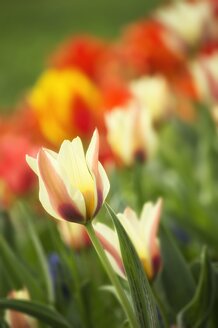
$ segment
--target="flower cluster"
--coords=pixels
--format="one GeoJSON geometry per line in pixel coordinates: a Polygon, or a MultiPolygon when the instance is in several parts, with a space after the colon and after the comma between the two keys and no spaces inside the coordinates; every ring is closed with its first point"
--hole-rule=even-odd
{"type": "Polygon", "coordinates": [[[126,314],[130,328],[155,326],[155,319],[165,326],[194,327],[197,321],[199,326],[210,324],[215,327],[218,323],[212,312],[216,307],[218,289],[214,278],[217,273],[217,263],[210,263],[208,253],[204,249],[200,260],[191,271],[185,261],[192,260],[203,244],[208,243],[212,249],[213,261],[217,261],[217,188],[217,175],[214,163],[218,159],[217,140],[218,110],[218,11],[216,0],[189,0],[169,3],[154,10],[148,16],[125,27],[118,39],[109,41],[89,35],[77,35],[64,42],[49,56],[46,67],[37,80],[29,89],[11,115],[0,117],[0,226],[2,233],[0,240],[0,264],[4,264],[0,272],[7,282],[1,284],[1,309],[6,310],[0,321],[13,327],[37,327],[36,320],[26,315],[32,316],[51,326],[99,327],[94,321],[89,326],[90,315],[84,315],[97,304],[104,303],[92,297],[96,304],[86,300],[87,295],[96,291],[96,286],[109,284],[89,249],[93,245],[114,288],[102,287],[114,291],[123,311],[111,311],[114,321],[108,325],[118,327],[126,314]],[[56,224],[45,219],[47,213],[56,220],[56,224]],[[178,245],[174,241],[168,229],[178,237],[178,245]],[[197,239],[189,246],[189,233],[197,239]],[[106,197],[118,215],[106,202],[106,197]],[[39,185],[40,205],[37,199],[39,185]],[[18,268],[17,272],[12,272],[12,267],[18,268]],[[90,279],[91,272],[96,279],[90,279]],[[166,210],[163,214],[163,202],[166,210]]]}

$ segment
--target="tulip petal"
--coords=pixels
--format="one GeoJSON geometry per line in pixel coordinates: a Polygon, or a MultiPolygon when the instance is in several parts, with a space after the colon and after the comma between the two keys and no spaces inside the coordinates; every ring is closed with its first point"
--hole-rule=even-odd
{"type": "Polygon", "coordinates": [[[110,228],[104,224],[98,222],[98,223],[94,224],[94,228],[97,236],[102,245],[111,264],[114,270],[117,274],[123,278],[126,278],[125,274],[125,270],[123,264],[121,254],[118,237],[115,231],[110,228]]]}
{"type": "Polygon", "coordinates": [[[58,162],[61,169],[61,175],[64,179],[65,183],[69,188],[69,190],[79,190],[83,196],[85,203],[86,207],[87,217],[92,217],[95,208],[94,201],[94,182],[92,177],[88,169],[86,162],[83,148],[81,140],[77,136],[72,142],[68,141],[64,141],[61,147],[60,151],[58,155],[58,162]]]}
{"type": "Polygon", "coordinates": [[[161,197],[154,206],[152,203],[146,203],[143,208],[140,221],[141,221],[141,228],[144,229],[145,238],[149,252],[151,255],[151,257],[156,255],[159,253],[157,239],[157,232],[158,230],[161,213],[163,203],[161,197]]]}
{"type": "Polygon", "coordinates": [[[35,158],[32,157],[27,155],[26,158],[26,160],[31,169],[38,175],[39,181],[39,199],[41,203],[44,208],[49,214],[57,219],[60,219],[59,214],[58,216],[56,212],[53,208],[50,202],[49,196],[43,181],[39,175],[38,162],[35,158]]]}
{"type": "Polygon", "coordinates": [[[38,175],[38,170],[37,159],[34,158],[34,157],[27,155],[26,156],[26,160],[31,169],[35,172],[34,173],[38,175]]]}
{"type": "Polygon", "coordinates": [[[126,208],[123,214],[118,214],[117,216],[126,231],[134,245],[140,258],[144,258],[144,259],[148,258],[148,254],[143,233],[143,232],[140,228],[140,224],[139,220],[136,215],[136,214],[130,207],[126,208]]]}
{"type": "MultiPolygon", "coordinates": [[[[41,185],[43,194],[41,196],[43,197],[46,189],[46,191],[52,207],[56,213],[55,218],[59,218],[60,217],[69,221],[75,221],[81,224],[84,220],[84,213],[81,213],[79,209],[73,200],[70,196],[64,183],[60,176],[59,169],[57,162],[51,154],[45,150],[41,149],[38,155],[39,180],[39,182],[41,185]],[[44,191],[43,185],[45,189],[44,191]]],[[[45,210],[48,205],[46,201],[42,198],[41,200],[42,204],[45,208],[45,210]]],[[[75,194],[75,197],[78,198],[77,194],[75,194]]]]}
{"type": "Polygon", "coordinates": [[[86,153],[86,161],[89,169],[96,184],[95,203],[96,205],[95,210],[95,214],[97,213],[106,197],[109,191],[110,187],[109,181],[104,169],[98,160],[99,154],[99,137],[98,130],[96,129],[93,134],[92,138],[86,153]]]}
{"type": "Polygon", "coordinates": [[[106,198],[110,189],[110,183],[107,175],[101,163],[99,161],[98,163],[98,168],[99,174],[101,178],[103,189],[102,188],[103,199],[103,203],[106,198]]]}

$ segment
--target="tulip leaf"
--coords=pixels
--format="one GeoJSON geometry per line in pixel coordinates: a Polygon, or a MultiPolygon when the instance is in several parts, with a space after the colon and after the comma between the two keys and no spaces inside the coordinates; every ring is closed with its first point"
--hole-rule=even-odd
{"type": "Polygon", "coordinates": [[[1,235],[0,237],[0,255],[5,267],[11,280],[12,280],[12,278],[16,285],[25,286],[28,290],[32,299],[42,300],[45,298],[43,294],[43,292],[39,285],[39,283],[25,266],[21,262],[13,252],[10,248],[5,240],[1,235]]]}
{"type": "Polygon", "coordinates": [[[139,259],[135,249],[130,240],[125,230],[119,221],[116,215],[109,205],[105,204],[106,207],[111,217],[117,232],[120,244],[121,253],[129,284],[131,294],[136,316],[139,324],[139,327],[144,328],[157,328],[160,326],[157,315],[157,309],[155,304],[154,297],[147,278],[141,263],[139,259]]]}
{"type": "Polygon", "coordinates": [[[205,326],[213,309],[214,299],[215,301],[215,289],[216,291],[215,275],[211,264],[208,258],[206,247],[202,252],[201,265],[201,270],[197,287],[194,295],[192,299],[182,310],[178,316],[178,328],[199,328],[205,326]]]}
{"type": "Polygon", "coordinates": [[[66,321],[60,314],[51,308],[43,304],[36,302],[20,300],[0,299],[0,309],[4,310],[7,309],[13,310],[24,313],[33,317],[53,327],[62,328],[70,328],[69,324],[66,321]]]}
{"type": "Polygon", "coordinates": [[[23,221],[25,222],[27,227],[27,231],[30,237],[31,242],[37,258],[37,265],[41,273],[41,277],[43,277],[44,283],[45,286],[47,290],[46,292],[48,299],[48,300],[51,304],[54,303],[54,297],[55,299],[53,288],[52,281],[49,270],[48,262],[42,245],[32,221],[31,212],[30,214],[29,209],[26,205],[26,207],[21,203],[20,202],[19,207],[23,217],[23,221]]]}
{"type": "Polygon", "coordinates": [[[195,282],[190,270],[188,266],[178,248],[171,235],[161,223],[160,233],[161,247],[161,251],[163,262],[163,269],[160,276],[161,281],[169,304],[173,310],[177,313],[191,300],[194,294],[195,288],[195,282]]]}

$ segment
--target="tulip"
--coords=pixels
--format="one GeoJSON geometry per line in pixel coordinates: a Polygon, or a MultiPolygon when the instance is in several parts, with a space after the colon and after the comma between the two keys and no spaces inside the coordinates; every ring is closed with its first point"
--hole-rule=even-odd
{"type": "MultiPolygon", "coordinates": [[[[135,212],[130,208],[125,209],[124,213],[116,215],[123,226],[134,246],[143,266],[145,271],[147,274],[149,279],[153,278],[160,268],[161,260],[159,242],[157,238],[157,233],[162,207],[162,200],[160,199],[154,204],[149,202],[144,204],[140,217],[138,218],[135,212]]],[[[123,278],[125,278],[125,274],[118,238],[116,232],[104,224],[99,222],[94,224],[94,228],[99,239],[116,273],[123,278]]]]}
{"type": "Polygon", "coordinates": [[[101,96],[94,83],[80,71],[71,69],[60,70],[54,69],[50,69],[43,73],[36,84],[30,92],[28,98],[28,103],[31,109],[35,114],[40,128],[43,135],[47,140],[55,146],[59,147],[61,142],[65,139],[70,139],[78,135],[88,139],[96,126],[100,127],[103,120],[103,115],[101,109],[101,96]]]}
{"type": "Polygon", "coordinates": [[[113,109],[110,113],[106,114],[107,137],[109,145],[111,146],[112,150],[125,165],[129,166],[133,164],[135,160],[143,161],[154,153],[156,149],[156,136],[151,124],[151,120],[148,111],[144,108],[139,107],[136,101],[132,101],[125,107],[117,107],[113,109]]]}
{"type": "Polygon", "coordinates": [[[99,138],[98,131],[95,130],[85,156],[83,146],[79,136],[71,141],[65,140],[62,144],[59,153],[43,148],[39,151],[36,159],[31,157],[27,156],[27,161],[34,172],[38,175],[39,183],[39,198],[42,205],[47,212],[52,216],[57,219],[84,224],[91,220],[98,212],[102,205],[109,191],[109,181],[104,169],[98,160],[99,144],[99,138]]]}
{"type": "MultiPolygon", "coordinates": [[[[29,316],[26,315],[12,310],[7,310],[6,313],[5,318],[6,316],[6,321],[10,326],[12,328],[35,328],[39,325],[37,325],[37,321],[29,316]]],[[[23,290],[15,291],[11,291],[8,297],[8,298],[18,300],[28,300],[30,299],[28,291],[25,289],[21,289],[23,290]]]]}
{"type": "Polygon", "coordinates": [[[144,20],[131,24],[124,30],[119,47],[120,59],[125,75],[130,78],[135,78],[139,76],[150,74],[159,73],[169,76],[184,65],[185,55],[185,49],[184,44],[175,32],[172,31],[156,20],[152,19],[148,20],[144,20]]]}
{"type": "Polygon", "coordinates": [[[104,58],[107,53],[109,49],[109,45],[104,40],[90,36],[86,35],[80,35],[71,38],[59,47],[52,56],[51,63],[55,68],[60,69],[67,69],[71,68],[74,69],[78,69],[91,79],[91,80],[98,81],[99,77],[99,72],[100,68],[104,62],[104,58]]]}
{"type": "Polygon", "coordinates": [[[190,70],[194,83],[196,86],[199,96],[201,100],[210,104],[217,103],[218,101],[218,49],[211,54],[207,56],[201,56],[190,64],[190,70]]]}
{"type": "Polygon", "coordinates": [[[210,5],[208,1],[200,1],[197,3],[192,3],[187,1],[185,2],[177,2],[174,4],[159,10],[155,13],[154,18],[168,28],[176,33],[181,40],[183,40],[187,46],[196,46],[198,42],[203,41],[204,37],[207,38],[208,34],[212,33],[214,21],[213,20],[212,6],[210,5]]]}
{"type": "Polygon", "coordinates": [[[171,92],[170,87],[165,78],[159,75],[154,77],[144,77],[134,81],[130,83],[130,89],[133,94],[143,106],[147,108],[150,114],[152,121],[158,121],[163,118],[169,116],[167,115],[173,111],[175,106],[173,97],[171,92]]]}

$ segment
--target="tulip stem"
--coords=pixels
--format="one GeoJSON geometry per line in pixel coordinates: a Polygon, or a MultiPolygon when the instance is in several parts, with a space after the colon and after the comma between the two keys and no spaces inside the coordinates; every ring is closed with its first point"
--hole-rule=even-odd
{"type": "Polygon", "coordinates": [[[123,309],[127,316],[131,327],[134,328],[138,327],[138,326],[134,312],[132,307],[123,288],[110,263],[107,257],[99,240],[96,235],[91,222],[88,222],[86,226],[87,231],[91,241],[96,251],[105,270],[111,282],[115,288],[116,290],[118,299],[123,308],[123,309]]]}

